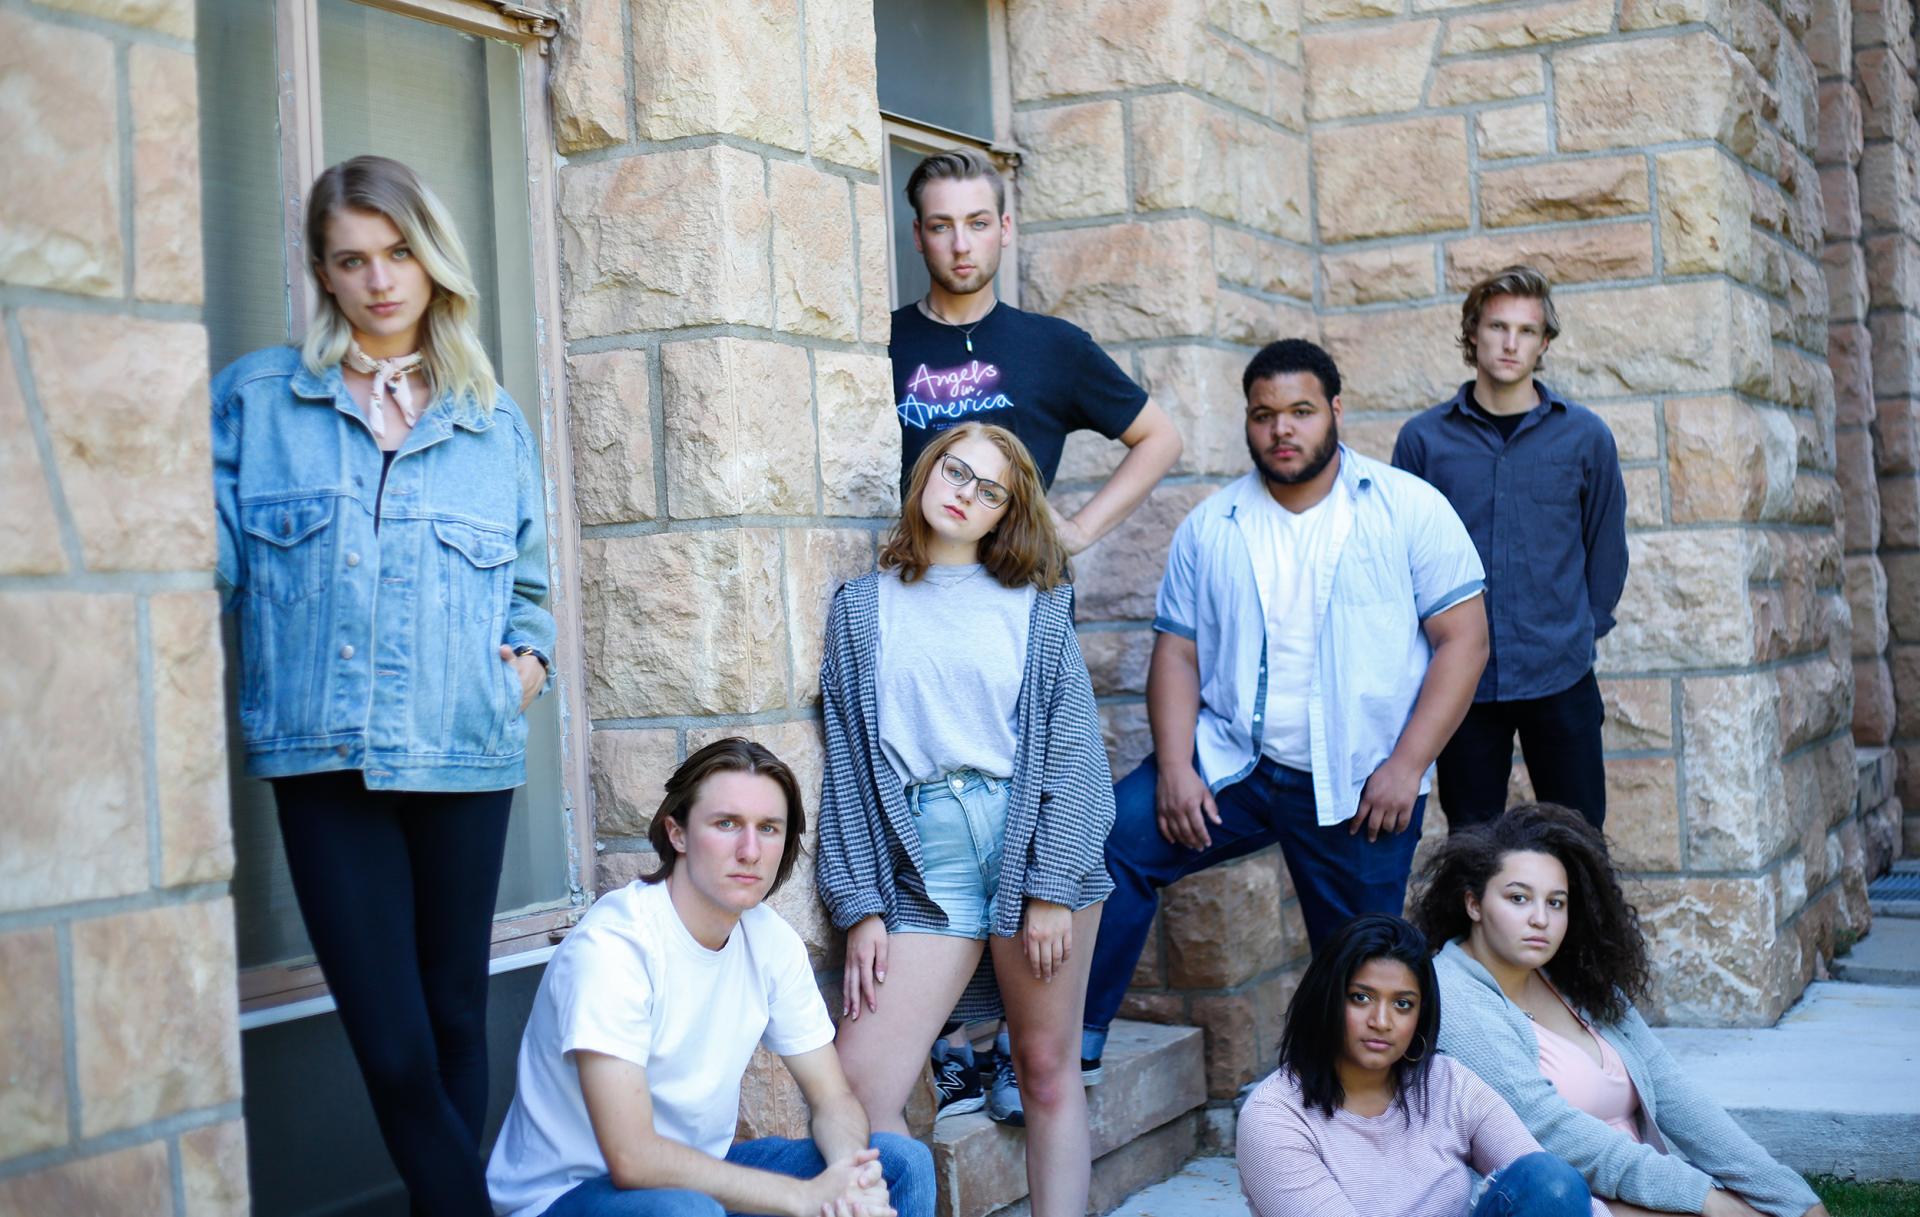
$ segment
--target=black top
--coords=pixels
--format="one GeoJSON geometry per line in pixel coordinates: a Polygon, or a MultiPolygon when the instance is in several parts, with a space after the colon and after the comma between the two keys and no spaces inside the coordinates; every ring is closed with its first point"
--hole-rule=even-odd
{"type": "Polygon", "coordinates": [[[374,513],[374,526],[377,535],[379,530],[380,516],[380,509],[384,494],[384,488],[398,450],[382,450],[381,452],[382,460],[382,467],[379,484],[377,489],[374,513]]]}
{"type": "Polygon", "coordinates": [[[1515,431],[1529,412],[1525,411],[1512,414],[1495,414],[1479,404],[1469,388],[1467,392],[1467,400],[1475,415],[1489,423],[1499,431],[1503,441],[1510,441],[1515,431]]]}
{"type": "Polygon", "coordinates": [[[935,433],[968,420],[990,423],[1010,429],[1027,446],[1046,485],[1052,484],[1067,433],[1087,428],[1116,439],[1133,423],[1148,396],[1085,331],[1069,322],[999,304],[977,323],[963,327],[934,322],[913,303],[893,312],[890,348],[897,410],[902,429],[902,493],[916,458],[935,433]]]}

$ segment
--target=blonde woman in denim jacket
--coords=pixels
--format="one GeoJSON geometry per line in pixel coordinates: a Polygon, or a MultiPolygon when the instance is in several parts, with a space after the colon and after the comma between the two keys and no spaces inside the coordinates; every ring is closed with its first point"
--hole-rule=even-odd
{"type": "Polygon", "coordinates": [[[214,380],[212,430],[222,595],[240,620],[240,716],[249,774],[272,781],[293,886],[315,953],[364,1076],[383,1137],[419,1215],[489,1212],[479,1148],[487,1098],[485,1023],[490,929],[513,790],[525,780],[526,706],[544,689],[555,624],[540,603],[547,591],[543,498],[534,438],[516,406],[498,386],[475,330],[477,300],[464,248],[442,205],[404,164],[362,156],[327,169],[311,190],[305,228],[320,305],[302,347],[265,349],[239,359],[214,380]]]}

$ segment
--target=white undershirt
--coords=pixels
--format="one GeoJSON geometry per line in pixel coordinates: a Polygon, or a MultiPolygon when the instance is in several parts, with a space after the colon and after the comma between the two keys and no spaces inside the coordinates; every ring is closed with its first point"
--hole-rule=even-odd
{"type": "Polygon", "coordinates": [[[1270,493],[1260,493],[1241,519],[1267,621],[1267,681],[1260,750],[1279,764],[1303,771],[1311,771],[1309,698],[1315,655],[1314,590],[1316,576],[1347,507],[1346,496],[1337,484],[1321,501],[1297,515],[1274,501],[1270,493]]]}

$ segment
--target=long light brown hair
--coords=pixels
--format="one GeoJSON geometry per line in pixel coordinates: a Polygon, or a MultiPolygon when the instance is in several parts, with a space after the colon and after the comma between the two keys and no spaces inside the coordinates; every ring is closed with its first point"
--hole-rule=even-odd
{"type": "MultiPolygon", "coordinates": [[[[1538,299],[1542,304],[1544,337],[1549,343],[1561,333],[1556,307],[1551,296],[1551,286],[1544,274],[1529,265],[1517,264],[1503,269],[1475,284],[1463,302],[1461,332],[1458,341],[1464,361],[1469,367],[1477,367],[1477,331],[1487,302],[1499,295],[1538,299]]],[[[1544,364],[1544,353],[1539,361],[1544,364]]]]}
{"type": "Polygon", "coordinates": [[[1006,456],[1008,468],[999,480],[1009,490],[1009,499],[993,529],[979,543],[980,563],[1004,586],[1011,588],[1031,586],[1045,593],[1071,580],[1069,558],[1055,530],[1040,474],[1026,447],[1010,430],[991,424],[967,422],[942,432],[922,451],[912,470],[900,518],[881,547],[879,568],[899,570],[901,581],[909,584],[923,577],[931,563],[927,553],[933,532],[920,507],[921,498],[941,459],[961,441],[975,436],[989,440],[1006,456]]]}

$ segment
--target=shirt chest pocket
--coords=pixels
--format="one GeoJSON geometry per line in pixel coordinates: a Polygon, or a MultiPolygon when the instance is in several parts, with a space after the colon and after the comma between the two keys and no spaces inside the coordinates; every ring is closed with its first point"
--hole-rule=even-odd
{"type": "Polygon", "coordinates": [[[329,526],[335,517],[338,500],[332,495],[241,506],[240,525],[246,540],[246,577],[249,594],[274,603],[295,604],[319,593],[326,587],[327,556],[331,549],[329,526]]]}
{"type": "Polygon", "coordinates": [[[511,590],[512,563],[518,554],[512,534],[458,520],[441,519],[433,522],[447,608],[454,621],[489,622],[504,618],[511,590]]]}
{"type": "Polygon", "coordinates": [[[1527,486],[1533,501],[1538,504],[1563,508],[1577,505],[1583,481],[1583,470],[1577,458],[1569,455],[1551,455],[1530,459],[1524,472],[1523,483],[1527,486]]]}

